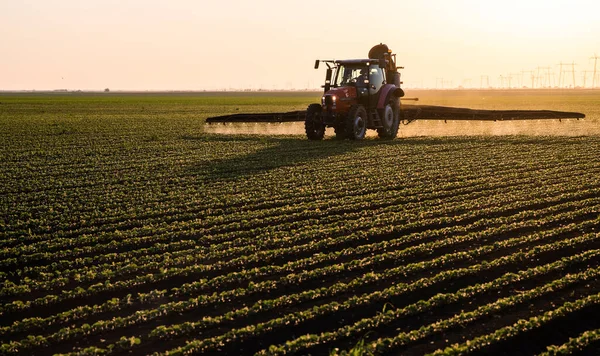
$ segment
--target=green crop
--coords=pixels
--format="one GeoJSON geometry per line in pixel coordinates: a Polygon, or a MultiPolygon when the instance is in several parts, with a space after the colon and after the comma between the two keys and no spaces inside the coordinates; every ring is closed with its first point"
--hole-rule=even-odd
{"type": "MultiPolygon", "coordinates": [[[[0,354],[244,354],[485,354],[513,350],[549,355],[596,351],[599,338],[597,318],[582,318],[598,311],[600,270],[600,139],[594,126],[600,111],[598,91],[459,91],[407,93],[425,104],[507,109],[541,109],[582,111],[589,117],[584,121],[534,121],[523,127],[535,127],[535,135],[469,135],[462,123],[414,123],[401,129],[401,138],[387,142],[368,138],[362,142],[305,140],[301,124],[251,126],[258,133],[265,127],[285,127],[282,135],[248,135],[222,125],[229,134],[219,134],[204,124],[205,117],[232,113],[300,110],[320,98],[320,93],[120,93],[0,94],[0,340],[0,354]]],[[[495,129],[506,123],[488,123],[495,129]]]]}

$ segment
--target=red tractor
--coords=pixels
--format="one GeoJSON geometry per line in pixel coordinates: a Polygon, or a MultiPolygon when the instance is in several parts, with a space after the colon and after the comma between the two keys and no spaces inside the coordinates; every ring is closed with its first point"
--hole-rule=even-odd
{"type": "Polygon", "coordinates": [[[333,127],[337,138],[343,139],[360,140],[364,138],[367,129],[376,129],[380,138],[391,139],[396,137],[402,116],[402,111],[400,107],[400,97],[404,97],[404,92],[400,87],[400,74],[396,65],[396,55],[384,44],[380,44],[373,47],[369,52],[369,58],[365,59],[335,60],[317,60],[314,65],[317,70],[321,61],[327,64],[326,80],[321,104],[312,104],[308,106],[305,119],[305,129],[307,137],[312,140],[319,140],[323,139],[326,127],[333,127]]]}

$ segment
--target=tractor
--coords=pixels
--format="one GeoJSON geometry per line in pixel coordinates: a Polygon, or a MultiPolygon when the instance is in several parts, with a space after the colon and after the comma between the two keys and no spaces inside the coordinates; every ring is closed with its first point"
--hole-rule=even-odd
{"type": "Polygon", "coordinates": [[[315,60],[315,70],[323,61],[327,66],[324,93],[321,99],[321,103],[310,104],[306,110],[305,129],[307,137],[312,140],[319,140],[323,139],[326,127],[333,127],[337,138],[343,139],[360,140],[364,138],[367,129],[377,130],[378,136],[384,139],[391,139],[396,137],[402,116],[400,98],[404,96],[404,92],[400,87],[401,83],[399,69],[396,65],[396,55],[384,44],[378,44],[369,51],[368,59],[329,60],[315,60]]]}

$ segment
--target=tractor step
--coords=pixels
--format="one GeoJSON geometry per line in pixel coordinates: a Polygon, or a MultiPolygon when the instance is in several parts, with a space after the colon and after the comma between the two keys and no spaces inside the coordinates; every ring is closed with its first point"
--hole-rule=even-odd
{"type": "Polygon", "coordinates": [[[381,118],[380,119],[379,114],[376,109],[372,109],[370,112],[369,116],[372,118],[372,127],[378,128],[383,126],[382,125],[381,118]]]}

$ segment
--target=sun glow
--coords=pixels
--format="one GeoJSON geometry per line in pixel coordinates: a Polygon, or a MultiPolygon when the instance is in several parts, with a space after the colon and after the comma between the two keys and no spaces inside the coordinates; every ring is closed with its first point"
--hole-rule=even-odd
{"type": "MultiPolygon", "coordinates": [[[[501,2],[479,1],[475,5],[478,9],[480,17],[477,22],[477,26],[480,30],[525,38],[550,38],[554,36],[563,37],[562,34],[569,33],[575,30],[581,29],[578,20],[584,14],[575,12],[572,4],[568,1],[547,1],[539,0],[519,1],[510,0],[501,2]]],[[[589,11],[598,11],[600,7],[597,3],[589,2],[589,11]]]]}
{"type": "Polygon", "coordinates": [[[359,0],[334,1],[323,9],[323,0],[284,1],[274,0],[178,1],[176,6],[166,2],[138,0],[121,1],[115,0],[75,0],[31,1],[0,1],[0,33],[11,34],[2,38],[0,62],[0,89],[96,89],[111,88],[144,90],[151,89],[318,89],[323,81],[323,72],[310,68],[316,58],[360,58],[377,42],[387,43],[398,55],[399,63],[407,68],[402,74],[408,84],[434,88],[440,80],[458,85],[468,79],[475,86],[482,74],[492,78],[548,65],[559,71],[558,63],[577,63],[576,71],[593,70],[592,54],[600,52],[600,0],[434,0],[412,1],[382,0],[372,7],[359,0]],[[347,25],[359,20],[360,25],[347,25]]]}

